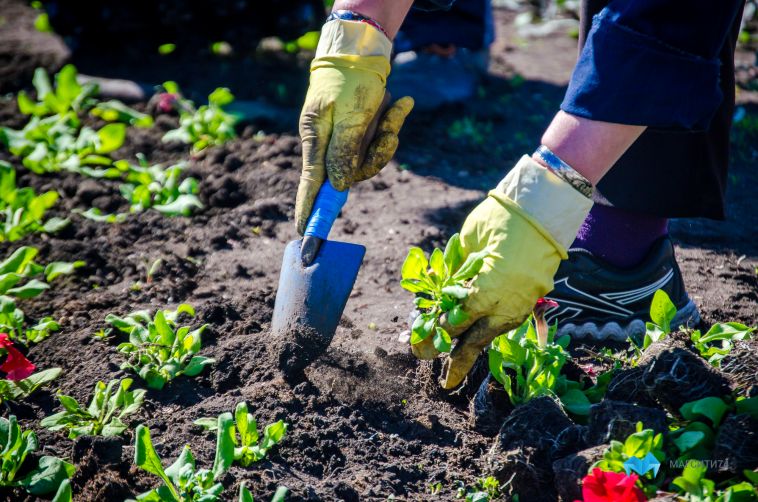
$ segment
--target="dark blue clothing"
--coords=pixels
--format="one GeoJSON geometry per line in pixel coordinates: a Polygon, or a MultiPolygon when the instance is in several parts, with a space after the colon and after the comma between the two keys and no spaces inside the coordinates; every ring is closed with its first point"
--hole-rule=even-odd
{"type": "Polygon", "coordinates": [[[719,85],[720,61],[719,56],[734,23],[742,9],[742,0],[613,0],[593,18],[592,25],[574,71],[561,108],[570,114],[602,121],[665,128],[706,129],[724,97],[719,85]]]}
{"type": "Polygon", "coordinates": [[[419,49],[432,44],[451,45],[476,51],[480,50],[489,45],[494,37],[494,26],[492,20],[490,0],[426,0],[422,3],[417,0],[413,9],[406,18],[396,39],[394,47],[396,52],[401,52],[419,49]]]}
{"type": "Polygon", "coordinates": [[[457,0],[416,0],[414,3],[414,8],[421,10],[427,10],[431,11],[440,10],[446,10],[450,9],[453,4],[457,0]]]}

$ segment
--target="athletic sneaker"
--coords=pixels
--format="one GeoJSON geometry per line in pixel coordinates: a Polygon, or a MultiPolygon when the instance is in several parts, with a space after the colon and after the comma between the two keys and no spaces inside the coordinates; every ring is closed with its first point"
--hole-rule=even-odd
{"type": "Polygon", "coordinates": [[[697,308],[687,295],[680,271],[675,259],[673,244],[667,236],[654,244],[644,261],[636,267],[625,269],[615,267],[603,261],[585,249],[573,248],[568,251],[569,259],[562,262],[554,279],[554,290],[545,297],[556,301],[560,305],[548,312],[545,318],[551,323],[558,321],[559,335],[567,334],[578,339],[588,337],[593,339],[622,341],[631,336],[637,339],[645,334],[645,322],[650,320],[649,310],[655,291],[661,289],[668,294],[678,311],[671,326],[693,326],[700,322],[700,317],[697,308]]]}

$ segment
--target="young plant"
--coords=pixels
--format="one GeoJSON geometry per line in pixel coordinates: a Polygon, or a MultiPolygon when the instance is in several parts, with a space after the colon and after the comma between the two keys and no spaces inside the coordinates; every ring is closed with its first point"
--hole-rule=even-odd
{"type": "Polygon", "coordinates": [[[225,425],[229,429],[221,432],[222,437],[231,437],[233,444],[233,460],[244,467],[248,466],[263,459],[271,448],[281,442],[288,428],[288,424],[281,420],[265,427],[263,437],[259,437],[257,422],[251,413],[249,413],[246,402],[239,402],[235,409],[233,422],[229,413],[222,414],[229,420],[221,420],[221,416],[216,418],[200,418],[193,423],[209,431],[217,430],[219,422],[225,425]]]}
{"type": "Polygon", "coordinates": [[[238,118],[222,109],[234,101],[234,95],[226,88],[216,88],[208,97],[208,105],[203,105],[196,109],[194,102],[181,97],[180,89],[175,81],[164,82],[163,87],[166,93],[171,99],[164,102],[177,109],[180,117],[180,123],[179,128],[167,132],[162,138],[164,142],[179,141],[183,143],[193,145],[193,150],[197,152],[210,146],[223,144],[236,137],[235,126],[238,118]]]}
{"type": "Polygon", "coordinates": [[[181,375],[192,377],[201,373],[205,366],[214,363],[214,359],[196,355],[201,350],[201,335],[207,325],[191,331],[189,326],[178,327],[177,318],[182,312],[194,317],[195,311],[190,305],[180,304],[175,311],[165,310],[158,310],[152,319],[146,311],[135,312],[123,318],[111,314],[106,317],[106,322],[129,335],[129,341],[120,344],[117,349],[127,356],[127,360],[121,365],[121,369],[129,369],[135,372],[146,381],[149,388],[160,390],[168,382],[181,375]]]}
{"type": "Polygon", "coordinates": [[[203,206],[198,197],[198,183],[196,179],[191,177],[182,177],[186,164],[181,163],[165,168],[160,165],[148,165],[144,157],[139,156],[139,165],[133,165],[121,160],[115,164],[120,168],[126,171],[126,183],[120,186],[121,195],[130,202],[130,212],[139,212],[151,208],[169,216],[183,215],[188,216],[196,209],[201,209],[203,206]]]}
{"type": "Polygon", "coordinates": [[[172,502],[213,502],[218,500],[224,487],[218,481],[228,469],[228,465],[219,461],[219,453],[221,442],[220,434],[217,443],[216,461],[212,470],[202,469],[197,470],[195,460],[189,445],[185,446],[177,460],[170,467],[164,469],[160,458],[154,448],[151,439],[149,429],[143,425],[138,425],[135,434],[135,464],[140,468],[159,477],[163,483],[159,487],[137,496],[137,500],[172,502]]]}
{"type": "Polygon", "coordinates": [[[699,352],[701,356],[708,360],[709,363],[717,367],[721,366],[721,361],[732,349],[735,341],[745,340],[750,339],[755,329],[739,323],[733,322],[726,323],[718,323],[714,325],[703,335],[699,330],[695,330],[690,333],[690,338],[694,346],[699,352]]]}
{"type": "Polygon", "coordinates": [[[0,417],[0,462],[2,466],[0,470],[0,487],[24,487],[30,494],[38,496],[56,492],[63,481],[71,477],[74,473],[74,466],[56,457],[48,456],[40,456],[37,468],[30,471],[25,463],[29,455],[39,450],[39,442],[36,434],[30,430],[22,430],[15,416],[11,415],[8,419],[0,417]]]}
{"type": "Polygon", "coordinates": [[[44,68],[36,68],[32,82],[35,88],[37,101],[32,100],[23,90],[18,93],[17,100],[19,110],[22,114],[40,117],[57,114],[62,115],[72,112],[77,113],[82,111],[96,103],[94,98],[98,91],[98,85],[91,83],[80,85],[77,81],[77,70],[73,65],[67,64],[55,76],[55,87],[51,83],[50,79],[44,68]]]}
{"type": "MultiPolygon", "coordinates": [[[[630,465],[636,465],[642,463],[657,462],[659,466],[663,463],[666,457],[663,448],[663,435],[650,429],[643,429],[642,423],[638,422],[636,426],[636,432],[632,434],[623,442],[612,440],[609,447],[605,452],[602,459],[595,463],[591,469],[597,468],[607,472],[629,473],[630,465]]],[[[665,476],[663,470],[653,467],[649,469],[637,468],[639,476],[647,496],[654,494],[665,476]]]]}
{"type": "Polygon", "coordinates": [[[461,302],[468,296],[471,282],[483,267],[486,252],[471,253],[464,259],[459,235],[455,234],[449,240],[444,252],[435,248],[428,261],[421,248],[415,247],[410,249],[402,268],[401,287],[417,295],[414,302],[420,313],[413,323],[411,334],[411,344],[420,343],[431,336],[436,349],[441,352],[450,352],[452,343],[450,336],[440,324],[441,317],[445,315],[448,323],[454,326],[463,323],[468,317],[461,306],[461,302]]]}
{"type": "Polygon", "coordinates": [[[665,291],[661,290],[657,290],[654,294],[650,309],[650,317],[652,322],[646,322],[646,332],[641,343],[630,338],[629,341],[635,355],[633,360],[636,362],[645,350],[654,343],[661,340],[677,327],[670,325],[677,313],[677,309],[665,291]]]}
{"type": "Polygon", "coordinates": [[[54,233],[68,225],[69,220],[56,217],[45,220],[45,213],[58,201],[58,192],[50,191],[37,195],[32,187],[18,188],[16,184],[16,170],[9,164],[0,160],[0,241],[16,241],[31,233],[54,233]]]}
{"type": "Polygon", "coordinates": [[[560,382],[565,388],[565,378],[560,375],[562,368],[570,356],[565,350],[570,340],[568,336],[562,336],[555,342],[554,337],[558,326],[551,326],[546,334],[538,333],[537,326],[541,324],[533,321],[534,316],[530,316],[520,327],[496,338],[491,344],[488,354],[489,368],[494,378],[503,385],[512,404],[517,405],[523,404],[536,397],[546,395],[556,395],[560,382]]]}
{"type": "Polygon", "coordinates": [[[65,429],[69,431],[68,438],[73,439],[82,435],[105,436],[105,437],[121,435],[128,427],[123,421],[125,417],[138,411],[143,402],[146,391],[141,389],[130,391],[132,380],[128,378],[121,380],[111,380],[107,385],[101,381],[96,384],[93,398],[87,408],[82,407],[74,398],[58,393],[58,399],[65,410],[47,417],[42,420],[40,425],[53,431],[65,429]]]}
{"type": "Polygon", "coordinates": [[[485,477],[476,480],[473,487],[467,487],[461,481],[461,486],[457,489],[456,499],[465,499],[465,502],[488,502],[496,499],[501,496],[500,482],[492,476],[485,477]]]}
{"type": "MultiPolygon", "coordinates": [[[[238,502],[254,502],[253,496],[249,489],[246,486],[244,481],[240,485],[240,490],[238,500],[238,502]]],[[[283,486],[279,486],[277,489],[270,502],[284,502],[289,491],[287,487],[283,486]]]]}

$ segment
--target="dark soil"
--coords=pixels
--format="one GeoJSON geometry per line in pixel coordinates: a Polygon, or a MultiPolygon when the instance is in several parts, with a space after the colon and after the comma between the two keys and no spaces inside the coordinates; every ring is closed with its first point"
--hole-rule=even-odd
{"type": "MultiPolygon", "coordinates": [[[[54,314],[63,329],[28,352],[38,368],[59,366],[65,370],[52,389],[37,392],[32,398],[3,412],[17,414],[25,426],[37,429],[44,452],[75,461],[78,470],[72,482],[77,501],[123,500],[155,486],[156,479],[133,467],[132,428],[122,441],[85,438],[75,441],[39,428],[37,421],[57,410],[55,388],[86,402],[96,381],[125,377],[116,347],[119,337],[109,342],[95,341],[91,335],[104,327],[106,314],[193,304],[199,313],[191,325],[208,324],[202,354],[218,361],[197,378],[180,377],[160,391],[148,391],[146,404],[132,421],[148,425],[164,463],[174,459],[186,443],[191,445],[200,466],[211,467],[215,448],[213,436],[192,425],[193,420],[231,410],[244,399],[262,426],[282,418],[291,425],[285,440],[261,462],[248,469],[233,467],[224,479],[228,501],[244,480],[259,500],[268,500],[279,484],[291,488],[290,500],[429,500],[428,486],[441,482],[440,500],[453,500],[456,480],[468,484],[492,471],[506,481],[515,473],[510,490],[523,494],[521,500],[555,500],[552,462],[592,446],[587,429],[573,423],[551,400],[534,402],[544,417],[540,421],[517,409],[495,439],[469,427],[468,402],[482,382],[472,378],[467,391],[456,396],[426,391],[433,379],[417,379],[417,363],[396,337],[406,326],[411,297],[399,287],[399,267],[410,245],[439,246],[458,229],[466,214],[519,156],[533,147],[559,101],[573,60],[573,39],[558,35],[521,44],[510,30],[513,13],[499,11],[500,36],[494,50],[491,76],[472,103],[410,118],[398,158],[377,177],[356,187],[334,230],[333,238],[366,245],[367,255],[330,350],[307,369],[301,382],[285,381],[272,350],[269,330],[283,249],[296,236],[292,218],[301,161],[294,123],[281,133],[256,135],[257,129],[249,126],[236,141],[190,157],[188,172],[199,179],[205,209],[192,218],[167,218],[150,211],[135,215],[119,226],[96,223],[73,215],[71,225],[57,236],[31,236],[19,242],[0,244],[0,257],[23,244],[38,246],[41,261],[84,259],[87,265],[36,300],[21,303],[31,320],[54,314]],[[464,115],[493,126],[483,141],[452,142],[447,133],[450,124],[464,115]],[[163,263],[150,281],[146,270],[159,257],[163,263]],[[552,446],[564,444],[559,456],[552,446]],[[519,72],[526,80],[512,79],[519,72]]],[[[685,280],[707,322],[733,320],[751,324],[758,322],[758,275],[758,234],[752,188],[758,184],[756,142],[736,143],[727,223],[680,221],[672,226],[685,280]]],[[[67,215],[71,209],[95,206],[110,211],[124,209],[115,184],[88,181],[75,175],[37,176],[26,173],[19,181],[38,190],[57,189],[63,196],[54,214],[67,215]]],[[[222,82],[211,66],[196,65],[183,83],[178,63],[175,78],[192,90],[222,84],[248,92],[262,79],[269,90],[277,79],[306,81],[304,69],[267,75],[225,71],[222,82]]],[[[154,163],[187,160],[187,148],[160,142],[163,131],[175,126],[175,117],[160,116],[153,130],[130,130],[128,142],[115,156],[129,159],[141,151],[154,163]]],[[[131,67],[117,59],[101,62],[103,74],[127,77],[152,71],[152,66],[131,67]]],[[[2,101],[0,123],[18,128],[23,122],[11,101],[2,101]]],[[[0,494],[8,500],[28,500],[22,492],[0,494]]],[[[288,94],[289,110],[296,110],[299,94],[288,94]]]]}

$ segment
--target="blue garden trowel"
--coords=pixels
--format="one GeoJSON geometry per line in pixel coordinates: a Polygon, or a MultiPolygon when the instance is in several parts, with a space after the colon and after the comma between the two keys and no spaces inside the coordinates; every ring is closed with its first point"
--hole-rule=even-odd
{"type": "Polygon", "coordinates": [[[355,281],[366,250],[364,246],[350,243],[327,240],[329,232],[348,196],[348,191],[339,192],[327,181],[320,190],[316,198],[313,211],[303,238],[289,243],[285,249],[272,322],[273,345],[279,356],[279,367],[289,376],[297,375],[314,360],[326,351],[334,335],[355,281]]]}
{"type": "MultiPolygon", "coordinates": [[[[280,368],[288,378],[300,375],[304,369],[327,350],[333,338],[354,284],[366,250],[364,246],[350,243],[327,240],[330,230],[348,197],[348,191],[339,192],[327,181],[322,186],[314,202],[314,207],[302,239],[290,242],[285,249],[272,322],[273,348],[278,356],[280,368]]],[[[374,136],[379,118],[389,102],[389,93],[386,93],[383,103],[368,129],[360,148],[361,162],[370,141],[374,136]]]]}

